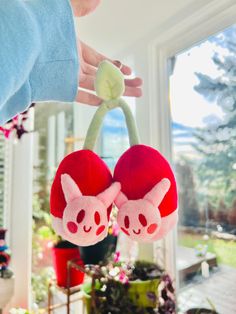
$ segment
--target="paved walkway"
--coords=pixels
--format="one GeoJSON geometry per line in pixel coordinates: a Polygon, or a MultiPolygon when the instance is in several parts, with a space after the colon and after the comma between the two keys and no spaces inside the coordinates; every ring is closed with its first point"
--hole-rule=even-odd
{"type": "Polygon", "coordinates": [[[188,309],[192,307],[203,307],[210,308],[210,305],[207,299],[214,304],[216,309],[219,314],[236,314],[236,269],[226,266],[220,266],[218,269],[211,272],[210,277],[206,279],[201,278],[203,277],[198,276],[194,279],[190,283],[180,290],[179,297],[179,313],[183,313],[188,309]]]}

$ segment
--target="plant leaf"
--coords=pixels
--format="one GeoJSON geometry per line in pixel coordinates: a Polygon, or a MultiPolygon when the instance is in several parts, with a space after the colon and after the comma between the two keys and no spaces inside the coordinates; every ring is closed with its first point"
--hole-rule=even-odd
{"type": "Polygon", "coordinates": [[[124,77],[121,71],[114,65],[110,62],[106,61],[102,61],[99,65],[96,75],[95,84],[95,89],[98,97],[99,97],[104,100],[109,100],[116,99],[122,96],[124,92],[125,88],[124,77]]]}

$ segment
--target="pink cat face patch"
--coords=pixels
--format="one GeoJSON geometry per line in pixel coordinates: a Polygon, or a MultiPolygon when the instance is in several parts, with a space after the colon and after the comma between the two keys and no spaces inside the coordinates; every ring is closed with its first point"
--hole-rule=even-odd
{"type": "Polygon", "coordinates": [[[71,242],[81,246],[89,246],[101,241],[107,236],[108,230],[109,217],[110,215],[109,208],[120,190],[120,183],[114,183],[107,189],[96,196],[84,196],[77,185],[68,174],[63,174],[61,177],[62,188],[66,202],[66,206],[64,210],[62,219],[54,218],[53,223],[57,231],[62,237],[71,242]]]}
{"type": "Polygon", "coordinates": [[[161,223],[161,219],[159,211],[149,202],[143,199],[144,200],[137,200],[129,201],[122,206],[119,210],[117,220],[120,227],[123,232],[134,240],[139,241],[148,241],[152,239],[156,232],[160,229],[161,223]]]}
{"type": "Polygon", "coordinates": [[[125,194],[122,192],[119,193],[115,201],[115,203],[119,209],[118,214],[117,220],[121,230],[129,237],[136,241],[145,242],[149,242],[153,240],[157,235],[161,229],[162,221],[161,215],[158,207],[162,201],[168,191],[170,187],[170,181],[165,178],[155,185],[152,190],[143,197],[143,199],[135,200],[128,200],[125,194]]]}
{"type": "Polygon", "coordinates": [[[66,234],[70,237],[74,237],[77,239],[83,239],[83,242],[93,242],[97,240],[106,236],[108,231],[108,227],[107,210],[105,206],[97,197],[91,196],[83,196],[75,199],[68,204],[64,212],[63,217],[63,227],[66,234]]]}

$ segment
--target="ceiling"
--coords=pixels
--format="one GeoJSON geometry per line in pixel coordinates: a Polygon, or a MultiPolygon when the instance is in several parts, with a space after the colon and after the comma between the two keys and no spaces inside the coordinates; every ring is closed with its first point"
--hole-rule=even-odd
{"type": "MultiPolygon", "coordinates": [[[[151,31],[158,28],[162,24],[183,10],[190,7],[194,9],[203,2],[199,0],[119,0],[102,0],[102,2],[95,12],[88,16],[77,19],[77,30],[80,38],[101,52],[111,55],[120,51],[134,42],[143,37],[151,31]]],[[[211,1],[212,0],[205,0],[204,4],[211,1]]]]}

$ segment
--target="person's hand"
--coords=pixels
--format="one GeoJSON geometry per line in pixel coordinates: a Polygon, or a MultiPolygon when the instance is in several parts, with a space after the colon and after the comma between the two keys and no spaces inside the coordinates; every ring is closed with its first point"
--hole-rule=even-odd
{"type": "MultiPolygon", "coordinates": [[[[94,91],[94,87],[95,77],[98,66],[100,62],[104,60],[108,60],[117,66],[121,71],[125,75],[130,75],[132,72],[129,66],[123,65],[118,61],[113,61],[99,53],[84,43],[78,40],[78,48],[80,65],[79,82],[79,90],[77,96],[76,101],[90,105],[98,106],[103,101],[95,95],[89,91],[94,91]],[[81,87],[84,90],[80,90],[81,87]]],[[[125,91],[124,95],[127,96],[140,97],[142,94],[141,86],[143,81],[138,77],[131,79],[125,79],[125,91]]]]}
{"type": "MultiPolygon", "coordinates": [[[[76,100],[79,102],[95,106],[99,105],[102,101],[93,93],[94,89],[95,76],[99,63],[104,60],[108,60],[113,63],[118,67],[119,67],[124,75],[129,75],[132,73],[131,69],[127,66],[122,64],[118,61],[114,61],[102,55],[78,39],[78,49],[80,65],[79,82],[79,91],[76,100]]],[[[74,16],[79,17],[86,15],[90,13],[96,9],[99,4],[100,4],[101,0],[71,0],[71,4],[73,11],[74,16]]],[[[124,95],[127,96],[140,97],[142,94],[141,86],[143,81],[139,78],[135,78],[133,79],[125,79],[125,86],[126,86],[124,95]]]]}
{"type": "Polygon", "coordinates": [[[99,4],[100,4],[101,0],[71,0],[71,4],[73,11],[75,17],[79,17],[84,16],[90,13],[96,9],[99,4]]]}

